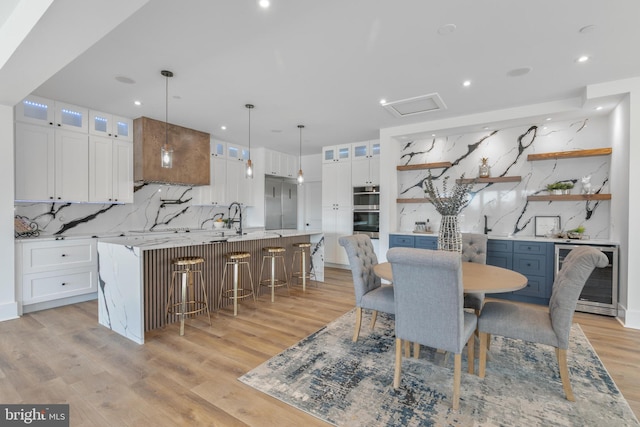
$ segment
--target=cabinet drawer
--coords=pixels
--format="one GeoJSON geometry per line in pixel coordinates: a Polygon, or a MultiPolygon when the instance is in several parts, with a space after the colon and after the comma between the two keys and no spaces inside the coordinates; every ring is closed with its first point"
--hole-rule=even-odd
{"type": "Polygon", "coordinates": [[[487,256],[486,264],[504,268],[511,270],[512,268],[512,264],[513,256],[511,252],[505,253],[497,252],[499,253],[493,252],[494,253],[489,252],[487,256]]]}
{"type": "Polygon", "coordinates": [[[526,287],[520,290],[514,292],[514,294],[521,295],[538,297],[543,298],[547,298],[546,291],[545,281],[544,277],[538,276],[526,276],[528,280],[526,287]]]}
{"type": "Polygon", "coordinates": [[[40,273],[30,274],[23,276],[23,304],[29,304],[73,296],[97,291],[97,278],[94,270],[63,270],[51,273],[40,273]]]}
{"type": "Polygon", "coordinates": [[[437,246],[438,246],[436,237],[417,236],[413,239],[415,239],[415,248],[429,249],[433,250],[437,250],[437,246]]]}
{"type": "Polygon", "coordinates": [[[495,240],[489,239],[487,243],[487,253],[495,252],[499,252],[512,253],[513,251],[513,241],[509,240],[495,240]]]}
{"type": "Polygon", "coordinates": [[[547,272],[546,255],[532,255],[514,254],[513,259],[513,270],[521,273],[525,275],[530,275],[545,276],[547,272]]]}
{"type": "Polygon", "coordinates": [[[390,235],[390,248],[393,247],[414,247],[415,243],[415,239],[414,236],[396,235],[390,235]]]}
{"type": "Polygon", "coordinates": [[[550,244],[541,242],[528,242],[515,242],[513,251],[515,253],[532,254],[546,254],[548,248],[550,244]]]}
{"type": "Polygon", "coordinates": [[[23,274],[81,267],[89,267],[96,264],[96,246],[94,240],[78,240],[76,241],[63,241],[32,243],[27,243],[23,244],[23,274]]]}

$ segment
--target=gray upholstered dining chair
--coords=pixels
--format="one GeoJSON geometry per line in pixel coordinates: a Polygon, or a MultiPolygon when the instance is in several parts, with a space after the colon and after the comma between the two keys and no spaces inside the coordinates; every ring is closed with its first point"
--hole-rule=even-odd
{"type": "Polygon", "coordinates": [[[361,325],[363,309],[373,310],[370,329],[374,329],[378,311],[394,314],[394,291],[392,286],[382,285],[381,280],[374,272],[374,266],[379,263],[369,236],[361,234],[339,237],[339,244],[344,247],[348,256],[354,284],[356,309],[356,324],[352,342],[357,342],[361,325]]]}
{"type": "Polygon", "coordinates": [[[579,296],[587,280],[595,267],[604,267],[608,265],[608,258],[600,251],[592,247],[583,246],[572,250],[565,258],[560,271],[554,282],[548,311],[520,304],[501,302],[486,302],[478,322],[478,327],[480,334],[480,354],[479,375],[482,379],[485,375],[487,345],[492,334],[510,338],[548,345],[555,347],[563,387],[567,400],[574,401],[567,363],[567,352],[573,316],[579,296]]]}
{"type": "Polygon", "coordinates": [[[459,254],[454,252],[407,248],[392,248],[387,253],[387,258],[391,264],[394,280],[395,306],[396,357],[393,388],[398,388],[400,384],[402,357],[402,340],[413,342],[454,353],[454,373],[452,405],[453,409],[458,409],[459,403],[461,372],[461,354],[466,342],[468,353],[468,371],[473,374],[474,364],[474,331],[478,320],[475,314],[463,310],[462,262],[459,254]]]}
{"type": "MultiPolygon", "coordinates": [[[[462,233],[462,251],[461,256],[463,262],[472,262],[486,264],[488,236],[484,234],[468,233],[462,233]]],[[[485,296],[484,293],[467,293],[464,298],[464,307],[473,309],[477,315],[480,315],[484,302],[485,296]]]]}

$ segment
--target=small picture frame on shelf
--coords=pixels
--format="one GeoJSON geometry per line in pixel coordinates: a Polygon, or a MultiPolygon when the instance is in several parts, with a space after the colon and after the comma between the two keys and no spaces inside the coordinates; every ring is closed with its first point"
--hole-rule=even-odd
{"type": "Polygon", "coordinates": [[[560,216],[535,216],[535,237],[544,237],[550,235],[554,233],[558,233],[561,229],[561,225],[560,216]]]}

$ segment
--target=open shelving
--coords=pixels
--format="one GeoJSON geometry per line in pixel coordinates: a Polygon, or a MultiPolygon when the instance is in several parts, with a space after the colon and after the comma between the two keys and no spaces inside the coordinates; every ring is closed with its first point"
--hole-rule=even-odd
{"type": "Polygon", "coordinates": [[[554,152],[543,153],[535,154],[529,154],[526,160],[531,161],[557,159],[576,158],[583,157],[604,156],[612,154],[612,148],[598,148],[596,149],[589,149],[568,151],[554,152]]]}
{"type": "Polygon", "coordinates": [[[519,182],[522,180],[521,176],[504,176],[502,177],[496,177],[478,178],[474,178],[456,179],[456,183],[491,183],[514,182],[519,182]]]}
{"type": "Polygon", "coordinates": [[[428,163],[409,165],[401,165],[397,166],[397,171],[403,171],[420,170],[431,169],[451,167],[453,163],[449,162],[437,162],[433,163],[428,163]]]}
{"type": "Polygon", "coordinates": [[[611,200],[611,194],[597,193],[599,194],[579,194],[557,195],[532,195],[527,197],[527,201],[578,201],[601,200],[611,200]]]}

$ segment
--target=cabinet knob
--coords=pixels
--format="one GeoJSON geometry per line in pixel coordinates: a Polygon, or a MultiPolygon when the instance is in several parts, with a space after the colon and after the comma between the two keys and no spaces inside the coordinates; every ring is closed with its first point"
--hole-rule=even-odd
{"type": "Polygon", "coordinates": [[[64,286],[68,283],[64,282],[60,284],[62,285],[60,286],[64,286]]]}
{"type": "Polygon", "coordinates": [[[54,197],[52,196],[48,197],[51,199],[54,199],[54,197]]]}
{"type": "Polygon", "coordinates": [[[61,197],[57,197],[58,200],[61,200],[61,197]]]}
{"type": "Polygon", "coordinates": [[[61,124],[59,123],[56,125],[59,127],[61,127],[61,124]]]}
{"type": "Polygon", "coordinates": [[[67,255],[68,254],[63,254],[65,253],[61,254],[62,257],[66,257],[67,255]]]}
{"type": "Polygon", "coordinates": [[[53,125],[54,123],[53,122],[49,122],[49,125],[53,125]]]}

